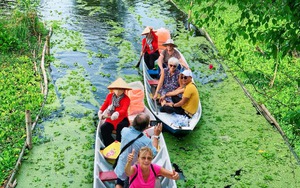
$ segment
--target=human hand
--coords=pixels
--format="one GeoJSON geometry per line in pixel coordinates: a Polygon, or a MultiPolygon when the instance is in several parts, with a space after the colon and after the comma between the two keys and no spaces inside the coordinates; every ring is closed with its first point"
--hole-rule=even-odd
{"type": "Polygon", "coordinates": [[[173,169],[173,173],[171,178],[175,180],[178,180],[180,176],[179,177],[179,173],[174,170],[173,169]]]}
{"type": "Polygon", "coordinates": [[[119,112],[114,112],[111,116],[111,120],[116,120],[119,116],[119,112]]]}
{"type": "Polygon", "coordinates": [[[151,30],[153,30],[153,27],[151,26],[146,26],[151,30]]]}
{"type": "Polygon", "coordinates": [[[163,95],[159,98],[159,102],[163,105],[162,106],[164,105],[162,104],[165,99],[165,95],[163,95]]]}
{"type": "Polygon", "coordinates": [[[158,95],[156,92],[153,97],[154,100],[156,100],[158,95]]]}
{"type": "Polygon", "coordinates": [[[132,152],[128,154],[127,161],[129,163],[131,163],[134,157],[135,149],[132,149],[132,152]]]}
{"type": "Polygon", "coordinates": [[[158,123],[154,128],[154,134],[155,136],[159,136],[162,131],[162,123],[158,123]]]}

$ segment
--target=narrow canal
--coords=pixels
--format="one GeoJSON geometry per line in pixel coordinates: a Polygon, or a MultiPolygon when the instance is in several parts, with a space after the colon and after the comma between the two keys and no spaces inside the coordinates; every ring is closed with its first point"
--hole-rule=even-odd
{"type": "Polygon", "coordinates": [[[118,77],[123,77],[126,81],[141,80],[142,78],[134,67],[138,61],[140,48],[141,32],[145,26],[152,26],[156,29],[163,27],[169,29],[173,38],[188,62],[193,72],[203,106],[203,116],[192,134],[182,137],[176,137],[166,132],[164,135],[172,163],[177,163],[183,170],[187,181],[177,180],[177,187],[299,187],[299,167],[294,165],[294,160],[282,138],[253,107],[239,86],[230,75],[225,81],[221,82],[226,76],[222,67],[216,59],[210,44],[202,37],[191,37],[184,27],[185,16],[168,1],[114,0],[46,0],[40,3],[40,15],[48,27],[52,26],[53,30],[51,41],[51,52],[53,56],[50,66],[50,75],[52,83],[44,111],[44,119],[39,123],[35,132],[34,147],[23,159],[21,168],[17,176],[18,188],[70,187],[75,188],[80,187],[91,188],[93,180],[94,142],[95,125],[97,121],[96,113],[107,93],[106,86],[118,77]],[[209,64],[213,65],[214,69],[209,69],[209,64]]]}
{"type": "MultiPolygon", "coordinates": [[[[35,131],[36,136],[35,145],[23,162],[17,178],[18,182],[17,187],[23,188],[30,187],[91,187],[93,179],[93,150],[96,115],[97,110],[107,94],[107,85],[120,76],[128,81],[135,80],[143,80],[135,66],[139,58],[141,33],[145,26],[151,26],[156,29],[164,27],[170,30],[173,37],[178,36],[184,30],[184,21],[186,17],[173,5],[168,1],[158,1],[110,0],[106,1],[86,0],[48,0],[41,1],[40,8],[41,17],[49,28],[53,27],[53,34],[51,38],[51,52],[53,59],[50,65],[52,84],[48,98],[48,103],[45,108],[45,118],[37,127],[35,131]]],[[[182,48],[188,50],[190,43],[182,42],[182,48]]],[[[178,37],[177,45],[187,37],[187,32],[186,36],[178,37]]],[[[196,61],[195,57],[190,56],[185,59],[196,61]]],[[[202,79],[206,82],[210,78],[202,75],[202,79]]],[[[202,66],[201,62],[195,68],[202,66]]],[[[206,41],[202,36],[201,42],[206,41]]],[[[201,75],[197,73],[200,79],[201,75]]]]}

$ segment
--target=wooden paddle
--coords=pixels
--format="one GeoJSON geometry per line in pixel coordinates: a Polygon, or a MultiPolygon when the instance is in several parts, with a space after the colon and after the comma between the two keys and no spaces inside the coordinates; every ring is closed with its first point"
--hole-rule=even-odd
{"type": "Polygon", "coordinates": [[[135,67],[138,68],[139,68],[141,60],[144,54],[143,52],[140,57],[138,62],[135,67]]]}
{"type": "Polygon", "coordinates": [[[145,50],[147,44],[145,44],[143,48],[142,53],[140,57],[138,62],[135,67],[138,68],[139,68],[141,60],[144,54],[144,50],[145,50]]]}

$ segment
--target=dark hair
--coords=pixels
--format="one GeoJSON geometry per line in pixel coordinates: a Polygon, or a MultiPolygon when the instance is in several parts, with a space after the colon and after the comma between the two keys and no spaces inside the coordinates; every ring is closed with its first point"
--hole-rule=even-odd
{"type": "Polygon", "coordinates": [[[148,127],[150,122],[150,118],[148,114],[142,113],[141,113],[137,115],[134,119],[132,123],[132,125],[135,129],[139,131],[143,131],[148,127]]]}

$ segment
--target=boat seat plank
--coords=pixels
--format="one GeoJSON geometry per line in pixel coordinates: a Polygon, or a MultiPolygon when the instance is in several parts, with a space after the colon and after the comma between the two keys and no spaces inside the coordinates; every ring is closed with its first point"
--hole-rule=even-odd
{"type": "Polygon", "coordinates": [[[106,171],[102,172],[103,171],[99,172],[99,176],[100,180],[104,182],[105,181],[112,181],[117,180],[117,176],[114,171],[106,171]]]}
{"type": "Polygon", "coordinates": [[[148,74],[153,78],[159,78],[159,72],[160,74],[159,69],[150,69],[152,70],[147,70],[148,74]]]}
{"type": "Polygon", "coordinates": [[[159,80],[154,79],[152,80],[148,80],[148,83],[152,86],[153,85],[154,86],[158,85],[159,80]]]}

